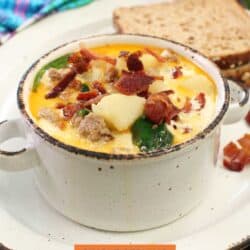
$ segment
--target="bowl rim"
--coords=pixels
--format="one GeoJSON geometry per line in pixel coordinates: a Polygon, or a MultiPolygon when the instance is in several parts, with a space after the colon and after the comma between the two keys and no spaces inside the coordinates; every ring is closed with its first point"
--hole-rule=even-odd
{"type": "Polygon", "coordinates": [[[115,33],[109,34],[92,35],[72,40],[68,42],[62,44],[56,47],[48,52],[44,54],[31,65],[26,71],[21,78],[18,85],[17,94],[17,101],[18,107],[22,115],[25,119],[30,127],[34,130],[35,133],[45,141],[50,143],[52,145],[65,150],[69,152],[77,155],[81,155],[92,158],[106,160],[131,160],[138,159],[153,158],[179,151],[184,148],[193,144],[209,136],[212,132],[222,120],[224,116],[228,109],[230,101],[230,91],[229,86],[225,78],[223,78],[216,64],[214,63],[207,57],[198,51],[194,49],[175,41],[154,36],[149,35],[133,34],[120,34],[115,33]],[[33,70],[40,61],[47,57],[54,52],[70,44],[93,38],[105,37],[106,36],[124,36],[147,37],[160,40],[169,42],[175,44],[184,48],[192,53],[197,54],[207,61],[208,61],[215,67],[224,83],[224,102],[221,109],[218,113],[216,117],[210,122],[208,126],[191,139],[179,144],[173,145],[173,146],[149,152],[143,152],[135,154],[116,154],[93,151],[88,150],[79,148],[75,146],[64,143],[58,140],[50,135],[36,124],[30,116],[26,110],[25,105],[23,94],[24,85],[26,80],[28,76],[33,70]]]}

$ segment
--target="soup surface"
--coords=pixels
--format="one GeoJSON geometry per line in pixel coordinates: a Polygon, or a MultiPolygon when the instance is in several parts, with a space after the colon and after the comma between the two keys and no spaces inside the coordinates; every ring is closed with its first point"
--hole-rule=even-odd
{"type": "Polygon", "coordinates": [[[79,148],[94,151],[118,154],[135,154],[141,152],[153,151],[158,149],[187,141],[203,130],[211,121],[215,112],[217,93],[216,86],[206,73],[190,61],[168,49],[126,44],[112,44],[88,49],[81,44],[78,50],[58,58],[44,66],[36,75],[29,98],[29,107],[34,120],[40,127],[50,135],[62,142],[79,148]]]}

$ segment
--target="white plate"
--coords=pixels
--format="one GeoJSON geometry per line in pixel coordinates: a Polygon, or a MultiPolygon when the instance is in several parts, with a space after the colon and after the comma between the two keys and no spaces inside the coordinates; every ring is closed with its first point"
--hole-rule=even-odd
{"type": "MultiPolygon", "coordinates": [[[[187,216],[173,223],[161,228],[137,233],[112,233],[93,230],[77,224],[65,218],[52,209],[42,198],[34,185],[32,170],[16,173],[10,173],[0,172],[0,242],[16,250],[59,250],[73,249],[73,243],[177,243],[177,249],[226,249],[230,244],[238,241],[250,234],[250,188],[249,184],[250,172],[249,168],[240,173],[230,172],[222,168],[221,163],[217,167],[217,176],[208,196],[204,198],[204,202],[187,216]]],[[[19,116],[16,105],[16,88],[21,75],[33,61],[46,51],[66,41],[71,40],[91,34],[114,32],[112,25],[111,14],[118,1],[102,0],[97,1],[93,4],[80,9],[59,14],[48,18],[15,37],[0,48],[0,120],[19,116]]],[[[242,121],[234,125],[223,127],[222,138],[222,146],[232,139],[236,139],[249,130],[245,123],[242,121]]],[[[120,1],[118,5],[140,2],[141,1],[120,1]]],[[[16,146],[16,142],[12,142],[12,146],[16,146]]]]}

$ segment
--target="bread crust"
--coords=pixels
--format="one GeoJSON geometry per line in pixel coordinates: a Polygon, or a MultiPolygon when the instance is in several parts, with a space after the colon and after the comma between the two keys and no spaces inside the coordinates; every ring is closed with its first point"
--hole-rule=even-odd
{"type": "Polygon", "coordinates": [[[243,83],[249,87],[250,87],[250,61],[249,63],[233,68],[222,70],[222,73],[224,77],[232,79],[243,83]]]}
{"type": "Polygon", "coordinates": [[[237,67],[245,64],[250,62],[250,49],[249,47],[249,51],[232,55],[229,55],[220,57],[212,58],[214,57],[209,58],[214,61],[221,69],[228,69],[237,67]]]}

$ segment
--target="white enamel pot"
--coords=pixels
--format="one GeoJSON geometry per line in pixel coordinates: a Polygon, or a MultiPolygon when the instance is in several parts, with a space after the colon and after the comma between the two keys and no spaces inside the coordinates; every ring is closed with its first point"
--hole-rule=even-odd
{"type": "Polygon", "coordinates": [[[19,84],[17,99],[22,118],[15,120],[3,121],[0,126],[0,143],[12,137],[23,137],[27,139],[27,143],[22,150],[15,152],[0,151],[0,168],[9,171],[16,171],[34,167],[34,174],[37,186],[44,197],[57,211],[69,218],[84,225],[100,229],[116,231],[133,231],[149,229],[163,225],[175,220],[186,214],[199,204],[201,200],[205,198],[214,174],[216,161],[218,153],[221,127],[223,121],[234,122],[240,119],[246,112],[248,92],[239,87],[240,97],[233,104],[229,104],[230,100],[230,92],[228,83],[222,78],[218,69],[212,62],[197,52],[175,42],[152,37],[137,35],[119,35],[113,34],[86,38],[65,44],[53,50],[35,62],[25,74],[19,84]],[[179,145],[147,154],[127,155],[117,155],[87,151],[63,144],[51,137],[33,123],[28,106],[28,97],[35,75],[42,66],[59,56],[77,50],[80,42],[84,42],[88,46],[93,46],[116,43],[137,43],[169,48],[184,56],[206,71],[216,84],[218,91],[215,116],[207,128],[191,140],[179,145]]]}

